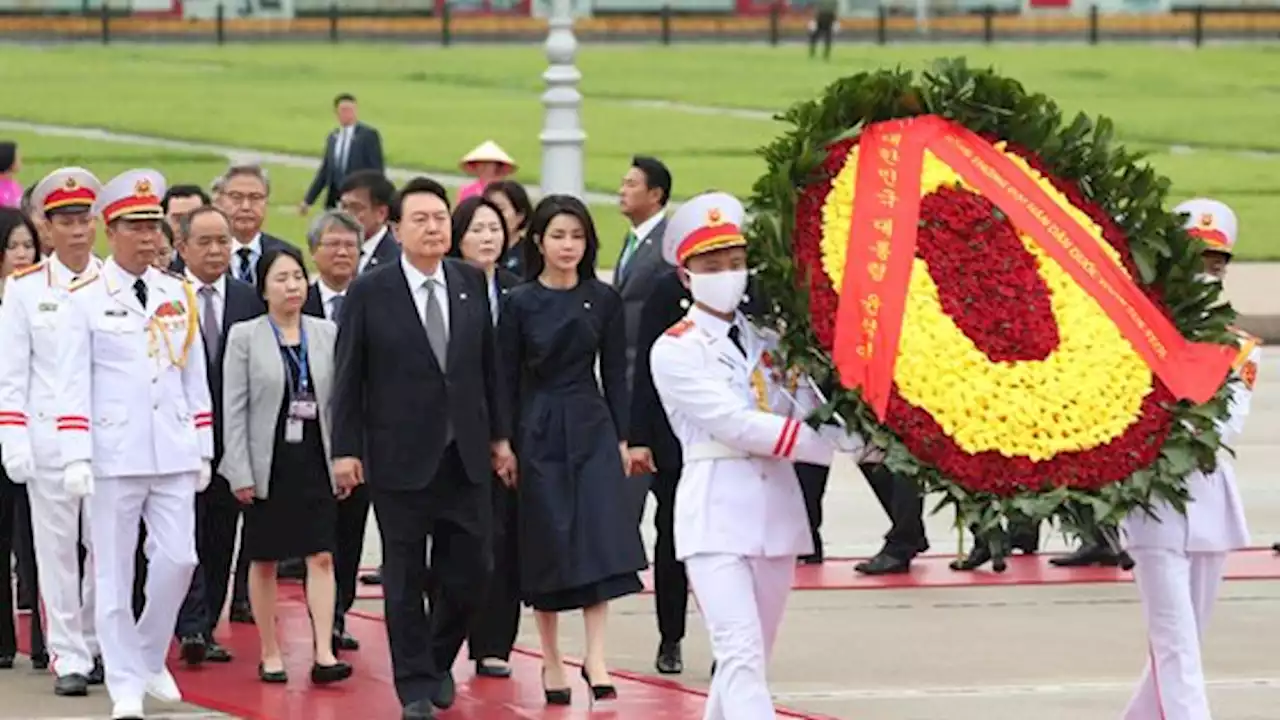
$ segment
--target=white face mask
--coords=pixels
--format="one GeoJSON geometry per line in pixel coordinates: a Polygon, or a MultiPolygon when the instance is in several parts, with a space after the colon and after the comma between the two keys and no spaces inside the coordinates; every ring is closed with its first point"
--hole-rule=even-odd
{"type": "Polygon", "coordinates": [[[690,292],[695,302],[721,313],[733,313],[742,301],[748,284],[748,270],[742,269],[700,274],[689,272],[690,292]]]}

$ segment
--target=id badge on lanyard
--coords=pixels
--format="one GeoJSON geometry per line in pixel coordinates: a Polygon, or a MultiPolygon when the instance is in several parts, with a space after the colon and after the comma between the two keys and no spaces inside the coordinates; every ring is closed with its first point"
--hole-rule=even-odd
{"type": "MultiPolygon", "coordinates": [[[[295,384],[291,373],[286,374],[289,381],[289,401],[287,411],[285,434],[285,441],[289,443],[299,443],[303,441],[305,422],[316,420],[318,416],[318,405],[311,387],[309,372],[309,362],[305,330],[301,332],[300,346],[297,351],[280,343],[298,369],[298,378],[295,384]]],[[[280,337],[278,329],[271,323],[279,341],[280,337]]]]}

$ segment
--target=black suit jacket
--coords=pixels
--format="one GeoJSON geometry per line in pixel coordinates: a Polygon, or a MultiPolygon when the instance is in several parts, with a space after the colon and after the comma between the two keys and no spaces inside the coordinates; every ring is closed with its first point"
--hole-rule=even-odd
{"type": "Polygon", "coordinates": [[[362,272],[368,272],[381,265],[389,263],[399,258],[402,249],[389,227],[375,248],[367,264],[362,272]]]}
{"type": "Polygon", "coordinates": [[[449,299],[447,369],[442,373],[429,343],[401,263],[388,264],[359,276],[348,290],[337,340],[333,404],[332,456],[361,458],[369,487],[380,490],[416,490],[425,488],[435,475],[446,448],[447,424],[451,423],[456,445],[471,483],[491,483],[490,442],[509,438],[509,414],[504,410],[496,363],[495,335],[483,272],[460,261],[445,257],[443,265],[449,299]]]}
{"type": "MultiPolygon", "coordinates": [[[[692,302],[690,294],[681,282],[675,269],[669,269],[654,281],[651,293],[643,306],[637,337],[637,347],[628,444],[633,447],[647,447],[652,451],[655,464],[661,471],[678,473],[682,465],[681,449],[659,399],[652,379],[649,355],[654,344],[663,333],[687,314],[692,302]]],[[[748,315],[756,315],[765,308],[764,300],[758,297],[754,283],[748,285],[747,297],[739,308],[748,315]]]]}
{"type": "MultiPolygon", "coordinates": [[[[265,232],[261,232],[261,251],[263,256],[273,248],[289,246],[289,242],[265,232]]],[[[238,273],[239,257],[235,254],[239,246],[233,240],[230,265],[228,269],[228,276],[234,279],[238,279],[238,273]]],[[[182,274],[185,270],[185,262],[176,252],[170,264],[170,271],[182,274]]],[[[254,270],[256,278],[256,264],[254,270]]]]}
{"type": "Polygon", "coordinates": [[[360,123],[356,123],[349,147],[345,172],[338,166],[337,145],[340,129],[336,129],[330,132],[326,139],[323,160],[304,198],[307,205],[313,205],[322,190],[326,191],[325,208],[332,208],[338,203],[340,187],[346,176],[358,171],[373,170],[384,173],[384,160],[379,132],[371,126],[360,123]]]}
{"type": "MultiPolygon", "coordinates": [[[[266,312],[265,304],[255,288],[232,277],[227,277],[222,318],[222,342],[218,347],[216,357],[206,356],[206,368],[215,421],[213,426],[214,434],[214,455],[212,467],[218,468],[223,452],[223,427],[222,423],[223,393],[223,369],[226,341],[231,328],[234,324],[260,316],[266,312]]],[[[226,479],[217,476],[208,491],[220,499],[235,502],[226,479]]]]}

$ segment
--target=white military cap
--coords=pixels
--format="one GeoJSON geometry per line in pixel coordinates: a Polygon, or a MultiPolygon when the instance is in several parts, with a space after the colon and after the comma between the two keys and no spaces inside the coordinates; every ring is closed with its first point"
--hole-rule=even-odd
{"type": "Polygon", "coordinates": [[[101,215],[106,224],[118,219],[144,220],[149,219],[162,219],[164,215],[162,204],[162,199],[166,191],[166,183],[162,173],[152,169],[135,169],[124,172],[107,182],[102,189],[95,206],[95,212],[101,215]]]}
{"type": "Polygon", "coordinates": [[[41,180],[33,190],[31,198],[32,207],[39,208],[45,216],[61,213],[76,212],[87,212],[92,208],[101,190],[101,183],[90,171],[79,167],[65,167],[54,171],[41,180]]]}
{"type": "Polygon", "coordinates": [[[1233,256],[1238,233],[1238,221],[1234,212],[1225,204],[1216,200],[1205,198],[1196,198],[1183,202],[1174,208],[1174,214],[1189,214],[1185,227],[1189,234],[1200,239],[1208,245],[1207,249],[1233,256]]]}
{"type": "Polygon", "coordinates": [[[667,223],[663,238],[663,257],[671,265],[682,266],[687,258],[695,255],[732,247],[742,247],[747,244],[741,229],[746,210],[737,198],[722,192],[711,192],[696,196],[679,206],[667,223]]]}

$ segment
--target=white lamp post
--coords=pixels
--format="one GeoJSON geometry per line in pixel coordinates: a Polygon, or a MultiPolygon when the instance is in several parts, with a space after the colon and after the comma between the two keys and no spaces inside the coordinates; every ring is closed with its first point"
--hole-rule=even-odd
{"type": "Polygon", "coordinates": [[[543,194],[568,194],[582,199],[584,192],[584,148],[586,136],[581,123],[582,96],[577,87],[582,77],[574,63],[578,44],[573,33],[572,0],[551,0],[548,37],[545,45],[549,66],[542,76],[546,82],[546,90],[542,96],[545,109],[544,126],[540,139],[543,148],[541,182],[543,194]]]}

